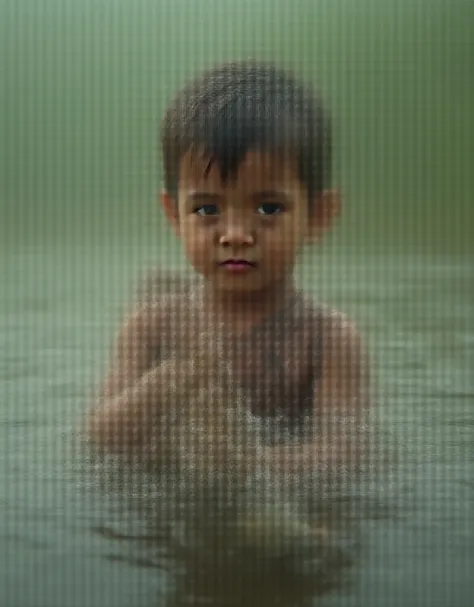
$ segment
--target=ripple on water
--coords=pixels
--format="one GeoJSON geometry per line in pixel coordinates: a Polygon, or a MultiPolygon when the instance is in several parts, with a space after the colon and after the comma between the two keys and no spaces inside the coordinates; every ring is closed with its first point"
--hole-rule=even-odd
{"type": "MultiPolygon", "coordinates": [[[[360,548],[358,523],[364,514],[377,518],[377,495],[368,501],[373,486],[368,482],[364,493],[361,483],[355,488],[346,478],[332,484],[316,478],[269,474],[266,470],[257,470],[244,487],[236,485],[229,476],[210,475],[192,480],[172,473],[158,477],[148,470],[144,472],[138,462],[126,462],[109,456],[99,461],[93,458],[88,460],[88,472],[81,476],[90,494],[98,493],[106,497],[101,506],[108,505],[108,520],[91,525],[91,532],[113,543],[122,545],[123,549],[106,552],[103,558],[137,567],[165,570],[181,580],[176,598],[176,605],[190,604],[182,601],[192,598],[195,605],[200,595],[214,605],[273,605],[286,594],[288,601],[278,603],[293,605],[296,593],[309,599],[348,582],[352,565],[359,558],[360,548]],[[143,522],[139,534],[130,529],[131,519],[143,522]],[[240,602],[228,602],[237,598],[240,602]]],[[[262,435],[285,431],[280,419],[276,427],[247,416],[245,423],[257,424],[262,435]]],[[[390,516],[389,512],[379,510],[380,518],[390,516]]]]}

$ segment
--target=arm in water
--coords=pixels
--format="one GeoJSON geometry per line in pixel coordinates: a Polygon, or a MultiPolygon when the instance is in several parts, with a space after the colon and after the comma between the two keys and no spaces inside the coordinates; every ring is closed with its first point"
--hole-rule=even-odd
{"type": "Polygon", "coordinates": [[[367,457],[369,435],[367,421],[370,405],[369,375],[367,359],[360,335],[351,323],[340,313],[333,313],[328,316],[323,328],[323,366],[321,380],[318,384],[314,397],[315,419],[316,426],[312,438],[303,443],[279,445],[267,448],[267,460],[281,470],[305,471],[316,474],[334,471],[356,473],[367,457]]]}
{"type": "Polygon", "coordinates": [[[170,401],[170,393],[186,372],[186,364],[159,364],[169,339],[169,312],[176,307],[170,299],[174,295],[188,291],[191,283],[187,277],[161,269],[148,276],[138,291],[138,305],[128,317],[119,331],[114,346],[108,373],[86,418],[85,433],[90,442],[101,452],[120,453],[135,449],[153,438],[158,414],[170,401]]]}
{"type": "Polygon", "coordinates": [[[138,308],[127,319],[119,332],[114,346],[109,370],[96,398],[87,414],[85,433],[95,448],[102,452],[120,453],[134,447],[145,438],[145,433],[150,431],[150,421],[157,405],[157,398],[160,394],[161,387],[167,385],[164,381],[160,381],[160,367],[156,367],[154,350],[158,351],[161,345],[153,341],[153,336],[159,333],[161,326],[159,306],[146,305],[138,308]]]}
{"type": "Polygon", "coordinates": [[[219,343],[209,332],[190,341],[185,360],[173,358],[158,363],[159,351],[166,348],[166,344],[150,342],[150,336],[165,336],[162,308],[146,306],[133,313],[120,332],[114,350],[111,368],[98,397],[87,415],[86,434],[94,449],[100,453],[134,457],[139,455],[156,469],[194,467],[201,468],[203,472],[226,468],[243,471],[255,461],[251,434],[243,430],[242,424],[248,404],[240,394],[231,379],[230,372],[223,363],[219,343]]]}

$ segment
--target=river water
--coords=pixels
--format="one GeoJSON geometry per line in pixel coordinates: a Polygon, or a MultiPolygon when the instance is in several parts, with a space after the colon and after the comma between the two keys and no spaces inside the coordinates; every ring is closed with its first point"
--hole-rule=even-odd
{"type": "Polygon", "coordinates": [[[402,254],[370,255],[337,254],[316,266],[306,265],[301,277],[307,288],[340,305],[357,320],[369,343],[379,395],[372,418],[390,452],[397,453],[390,466],[379,466],[375,459],[368,479],[345,495],[326,496],[321,512],[335,529],[311,564],[243,558],[224,563],[225,541],[203,549],[180,540],[180,527],[175,524],[172,538],[164,529],[173,517],[174,504],[160,504],[160,494],[153,480],[129,482],[124,492],[122,482],[96,485],[103,469],[79,465],[72,434],[88,403],[87,399],[104,370],[113,335],[138,277],[144,257],[136,247],[120,253],[111,247],[70,248],[24,247],[9,254],[1,320],[2,344],[0,442],[3,451],[0,473],[1,604],[10,607],[186,605],[190,604],[237,605],[359,604],[468,607],[472,602],[474,486],[472,477],[474,426],[474,390],[472,368],[474,337],[471,292],[473,275],[469,257],[402,254]]]}
{"type": "MultiPolygon", "coordinates": [[[[23,0],[0,3],[0,72],[5,76],[0,91],[0,277],[0,605],[7,607],[179,607],[190,604],[231,605],[328,605],[467,607],[473,604],[473,458],[474,418],[472,266],[473,116],[472,41],[473,3],[466,0],[302,0],[199,0],[134,0],[23,0]],[[111,466],[91,465],[75,447],[74,433],[106,364],[112,339],[144,269],[183,264],[163,218],[151,204],[161,179],[157,145],[158,124],[170,97],[189,75],[220,60],[250,56],[270,58],[291,66],[321,89],[334,118],[335,182],[343,191],[343,211],[338,229],[304,263],[300,278],[305,288],[354,317],[368,343],[378,395],[371,420],[389,461],[382,464],[377,453],[363,482],[324,493],[305,484],[302,491],[314,495],[320,519],[331,531],[283,561],[244,554],[232,559],[225,553],[232,541],[187,539],[177,521],[178,496],[162,492],[155,479],[133,474],[124,478],[111,466]]],[[[269,489],[253,495],[256,505],[283,501],[269,489]]]]}

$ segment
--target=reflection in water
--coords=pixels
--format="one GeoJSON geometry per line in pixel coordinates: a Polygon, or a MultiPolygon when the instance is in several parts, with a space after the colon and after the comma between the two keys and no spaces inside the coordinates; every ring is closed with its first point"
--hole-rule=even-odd
{"type": "Polygon", "coordinates": [[[366,478],[363,474],[354,483],[347,480],[321,483],[309,478],[300,479],[276,478],[255,479],[246,487],[237,487],[230,477],[223,483],[208,483],[203,491],[203,482],[183,482],[180,475],[157,476],[135,464],[107,456],[99,459],[89,450],[82,450],[82,462],[86,464],[84,482],[96,495],[99,488],[101,512],[108,501],[107,522],[92,529],[94,534],[117,541],[119,553],[104,557],[167,574],[166,598],[157,595],[155,604],[176,607],[204,604],[217,606],[303,606],[333,591],[342,592],[352,581],[353,567],[363,555],[360,522],[377,515],[376,503],[368,497],[373,489],[374,473],[375,454],[371,455],[366,478]]]}
{"type": "Polygon", "coordinates": [[[172,582],[168,590],[165,603],[157,598],[156,606],[165,604],[171,607],[180,607],[203,604],[221,607],[228,605],[242,606],[261,605],[304,605],[335,588],[339,589],[350,580],[347,576],[350,567],[358,553],[356,526],[350,527],[349,522],[328,513],[325,519],[326,533],[317,538],[307,538],[306,542],[296,541],[274,556],[269,555],[268,550],[254,545],[242,545],[236,529],[228,522],[227,527],[222,516],[218,523],[214,520],[204,521],[198,532],[186,534],[177,520],[148,521],[148,533],[142,537],[125,533],[119,533],[108,527],[94,528],[93,532],[109,539],[113,539],[123,543],[123,554],[106,557],[124,561],[130,565],[167,571],[172,582]]]}

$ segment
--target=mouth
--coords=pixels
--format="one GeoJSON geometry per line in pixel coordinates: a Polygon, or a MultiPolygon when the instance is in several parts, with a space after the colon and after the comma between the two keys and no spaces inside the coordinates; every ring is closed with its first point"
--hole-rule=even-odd
{"type": "Polygon", "coordinates": [[[219,266],[222,267],[231,272],[244,272],[256,268],[257,264],[248,260],[242,259],[233,258],[220,263],[219,266]]]}

